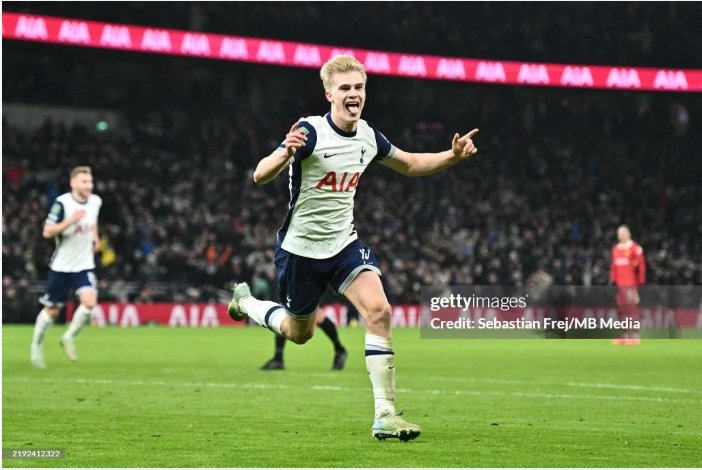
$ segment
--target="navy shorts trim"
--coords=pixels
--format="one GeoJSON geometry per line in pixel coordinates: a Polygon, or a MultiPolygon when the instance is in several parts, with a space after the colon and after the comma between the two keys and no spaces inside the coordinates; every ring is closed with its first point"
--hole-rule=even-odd
{"type": "Polygon", "coordinates": [[[382,275],[377,258],[369,247],[363,244],[358,239],[351,242],[336,255],[326,259],[315,259],[299,256],[282,249],[279,242],[276,247],[275,262],[278,280],[278,294],[281,302],[291,316],[296,319],[304,319],[316,314],[320,300],[328,284],[341,296],[361,271],[369,270],[382,275]]]}
{"type": "Polygon", "coordinates": [[[98,283],[97,278],[92,269],[73,273],[71,272],[58,272],[50,269],[48,275],[46,292],[39,300],[40,303],[48,307],[61,307],[64,305],[70,289],[73,288],[77,296],[81,291],[88,289],[97,290],[98,283]]]}

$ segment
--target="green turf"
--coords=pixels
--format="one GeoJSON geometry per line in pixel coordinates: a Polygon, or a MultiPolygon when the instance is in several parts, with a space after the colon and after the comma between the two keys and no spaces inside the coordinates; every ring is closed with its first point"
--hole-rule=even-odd
{"type": "Polygon", "coordinates": [[[57,343],[63,327],[55,327],[48,333],[46,348],[47,370],[34,370],[27,358],[32,329],[26,327],[3,327],[3,394],[2,441],[4,448],[66,448],[65,460],[3,460],[5,466],[128,467],[277,467],[360,467],[683,466],[698,466],[702,460],[702,340],[651,340],[638,347],[613,347],[605,340],[420,340],[418,329],[395,330],[398,402],[407,419],[422,426],[422,437],[406,444],[395,440],[380,442],[370,438],[373,403],[363,355],[363,331],[345,328],[339,332],[351,355],[345,371],[331,372],[332,348],[321,331],[307,346],[288,345],[285,372],[264,372],[256,369],[272,354],[272,336],[259,328],[182,329],[156,328],[86,330],[79,339],[80,363],[68,363],[57,343]]]}

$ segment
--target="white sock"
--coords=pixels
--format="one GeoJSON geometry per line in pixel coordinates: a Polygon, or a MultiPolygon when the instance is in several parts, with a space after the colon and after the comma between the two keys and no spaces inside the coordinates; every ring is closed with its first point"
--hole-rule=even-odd
{"type": "Polygon", "coordinates": [[[70,325],[68,329],[64,334],[64,336],[70,338],[74,338],[80,331],[90,320],[91,314],[91,310],[82,304],[81,303],[74,313],[74,315],[70,325]]]}
{"type": "Polygon", "coordinates": [[[280,327],[286,315],[286,311],[281,305],[271,301],[267,301],[259,300],[253,297],[248,297],[241,301],[241,308],[253,321],[262,326],[270,329],[276,333],[281,335],[280,327]]]}
{"type": "Polygon", "coordinates": [[[365,352],[367,369],[372,384],[375,403],[375,417],[379,418],[388,414],[394,415],[396,411],[394,406],[395,394],[395,377],[394,356],[391,339],[378,336],[366,333],[365,338],[365,352]]]}
{"type": "Polygon", "coordinates": [[[49,327],[53,324],[53,320],[49,314],[47,313],[46,309],[42,309],[38,315],[36,319],[32,343],[33,346],[40,346],[43,342],[44,336],[49,327]]]}

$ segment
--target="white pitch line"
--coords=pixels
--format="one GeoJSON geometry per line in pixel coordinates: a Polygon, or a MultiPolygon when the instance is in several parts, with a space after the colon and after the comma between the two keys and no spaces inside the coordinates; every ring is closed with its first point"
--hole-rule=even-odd
{"type": "MultiPolygon", "coordinates": [[[[696,394],[702,394],[702,390],[697,390],[681,388],[640,385],[619,384],[599,382],[575,382],[571,381],[567,382],[530,380],[485,378],[477,377],[457,377],[435,376],[427,376],[422,378],[427,381],[463,382],[480,383],[489,383],[511,385],[527,385],[560,386],[582,388],[597,388],[627,390],[637,391],[654,392],[696,394]]],[[[339,374],[323,373],[304,373],[287,372],[288,375],[309,377],[312,376],[328,378],[336,378],[339,374]]]]}
{"type": "MultiPolygon", "coordinates": [[[[309,389],[315,391],[367,392],[369,388],[315,385],[310,387],[260,383],[203,382],[176,382],[129,380],[69,378],[62,379],[36,378],[25,377],[9,379],[9,382],[15,381],[30,382],[69,382],[83,384],[171,387],[208,388],[236,388],[273,390],[294,389],[309,389]]],[[[480,397],[490,396],[499,397],[514,397],[542,399],[546,398],[607,400],[618,401],[636,401],[668,403],[690,403],[701,404],[702,400],[620,395],[600,395],[533,392],[514,392],[492,391],[463,390],[419,389],[401,388],[396,391],[403,393],[413,393],[439,395],[460,395],[480,397]]]]}
{"type": "Polygon", "coordinates": [[[572,382],[544,381],[530,380],[508,379],[501,379],[462,377],[440,377],[426,377],[427,380],[468,382],[477,382],[503,384],[528,385],[564,386],[582,388],[599,388],[642,391],[651,392],[702,394],[702,390],[696,390],[680,388],[639,385],[620,384],[595,382],[572,382]]]}
{"type": "Polygon", "coordinates": [[[601,388],[614,389],[647,391],[654,391],[676,393],[689,393],[696,394],[694,393],[702,394],[702,390],[697,390],[685,389],[670,387],[645,386],[639,385],[627,385],[623,384],[601,383],[573,382],[567,382],[563,385],[574,387],[601,388]]]}

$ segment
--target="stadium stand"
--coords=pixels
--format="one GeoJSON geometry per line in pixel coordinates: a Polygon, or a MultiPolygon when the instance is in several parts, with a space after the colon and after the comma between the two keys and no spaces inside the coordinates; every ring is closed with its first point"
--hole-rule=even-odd
{"type": "MultiPolygon", "coordinates": [[[[364,118],[376,124],[398,147],[419,152],[447,148],[453,132],[480,126],[477,158],[449,172],[421,179],[407,179],[377,165],[362,177],[356,204],[356,227],[381,260],[391,302],[416,303],[421,284],[521,284],[537,278],[564,285],[595,285],[608,283],[609,253],[618,223],[627,222],[646,251],[650,270],[649,282],[661,284],[702,284],[702,188],[700,181],[702,136],[690,128],[702,119],[702,99],[689,95],[522,88],[372,77],[364,118]]],[[[101,299],[138,301],[221,301],[231,280],[258,278],[275,283],[272,261],[275,232],[283,220],[289,196],[286,176],[259,188],[250,179],[255,163],[278,145],[289,125],[301,116],[327,112],[316,71],[138,55],[120,52],[73,49],[68,53],[60,46],[8,43],[3,60],[18,71],[2,81],[4,102],[112,109],[124,115],[119,127],[105,131],[49,121],[31,131],[3,121],[3,321],[32,321],[54,244],[41,238],[41,226],[53,198],[65,191],[66,174],[71,165],[91,164],[103,203],[101,215],[102,246],[98,267],[101,299]]],[[[448,54],[553,61],[618,61],[606,44],[625,41],[626,60],[641,66],[651,57],[680,66],[699,64],[702,45],[678,52],[651,41],[658,22],[629,23],[630,9],[658,9],[644,4],[622,5],[612,19],[620,29],[618,35],[588,30],[586,22],[571,30],[570,15],[597,14],[597,5],[557,6],[552,29],[533,30],[519,19],[518,9],[498,4],[477,5],[477,16],[510,23],[514,41],[497,41],[479,37],[482,26],[473,30],[452,25],[449,4],[432,7],[431,14],[447,25],[446,38],[409,34],[427,14],[428,4],[417,3],[416,15],[404,16],[401,26],[390,22],[395,4],[380,8],[369,30],[379,32],[386,23],[397,29],[381,42],[389,49],[448,54]],[[543,56],[543,42],[549,43],[549,57],[543,56]],[[600,46],[587,42],[597,36],[600,46]]],[[[150,4],[132,5],[149,24],[285,39],[282,15],[274,15],[266,30],[248,31],[246,17],[270,13],[270,4],[208,4],[204,7],[178,3],[162,18],[150,4]]],[[[679,29],[654,36],[681,35],[675,43],[701,41],[691,32],[695,14],[682,15],[683,4],[670,4],[664,13],[681,19],[679,29]]],[[[350,33],[341,28],[306,33],[297,28],[295,39],[346,44],[350,33]]],[[[121,21],[117,10],[86,5],[85,18],[121,21]]],[[[291,9],[300,22],[325,12],[322,5],[291,9]]],[[[371,48],[381,40],[371,34],[365,38],[354,36],[354,46],[371,48]]],[[[41,9],[44,14],[68,15],[59,3],[41,9]]]]}

